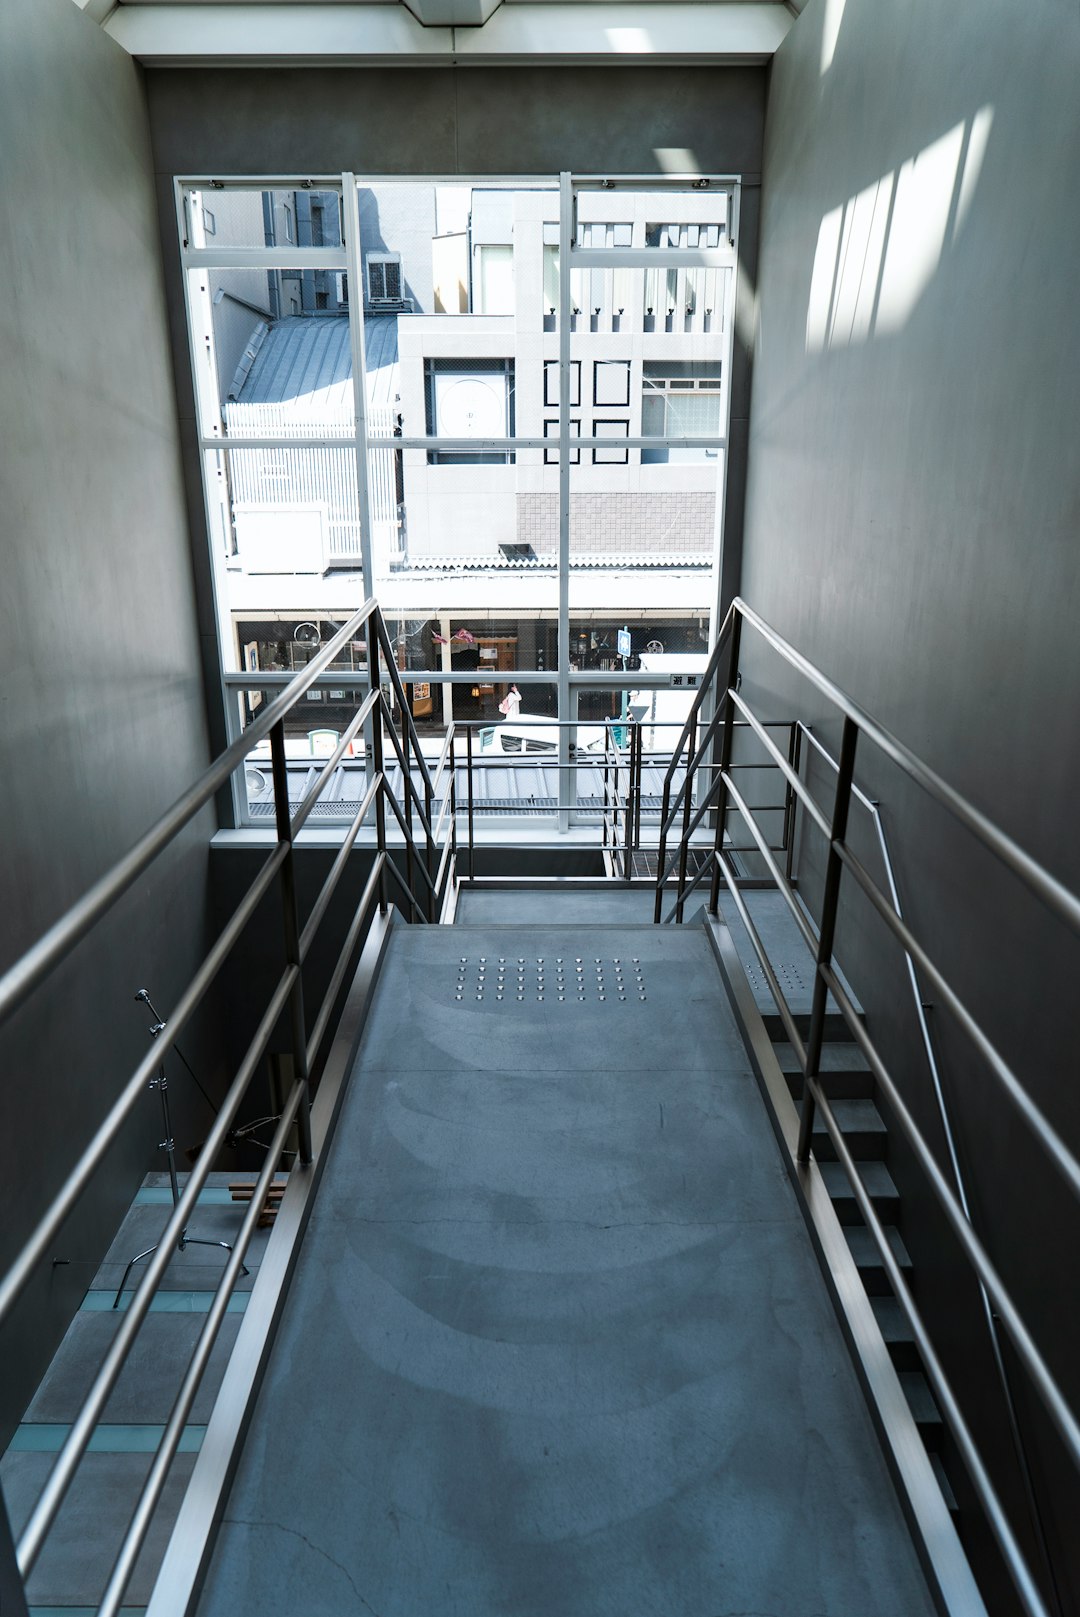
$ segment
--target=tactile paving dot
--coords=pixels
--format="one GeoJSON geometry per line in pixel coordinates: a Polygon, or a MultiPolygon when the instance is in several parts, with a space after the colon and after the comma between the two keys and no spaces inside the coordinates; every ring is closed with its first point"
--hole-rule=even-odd
{"type": "MultiPolygon", "coordinates": [[[[490,986],[487,975],[488,956],[480,956],[471,961],[461,956],[452,991],[455,1003],[471,998],[479,1005],[532,1001],[562,1005],[573,1004],[630,1004],[628,977],[618,956],[607,963],[599,956],[586,963],[582,957],[574,957],[574,976],[568,979],[562,957],[516,957],[516,984],[511,964],[511,980],[507,980],[506,957],[499,957],[497,973],[493,965],[490,986]],[[594,976],[585,977],[585,964],[592,965],[594,976]],[[487,985],[494,990],[492,995],[484,996],[487,985]]],[[[646,1000],[644,977],[639,958],[632,961],[638,1002],[646,1000]]]]}

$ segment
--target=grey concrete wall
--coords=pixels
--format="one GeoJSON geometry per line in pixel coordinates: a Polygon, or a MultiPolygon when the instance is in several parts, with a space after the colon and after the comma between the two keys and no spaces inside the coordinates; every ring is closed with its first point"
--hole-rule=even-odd
{"type": "MultiPolygon", "coordinates": [[[[663,148],[688,148],[705,170],[745,176],[739,260],[749,296],[757,280],[757,228],[766,74],[764,68],[631,68],[153,70],[147,82],[180,410],[183,423],[190,520],[194,534],[206,534],[178,256],[173,185],[174,176],[291,174],[329,177],[349,166],[359,175],[548,175],[567,168],[580,172],[660,173],[663,148]]],[[[746,336],[753,323],[738,319],[733,362],[731,438],[722,583],[725,600],[735,592],[739,575],[751,376],[746,336]]],[[[205,544],[196,539],[209,686],[216,682],[212,593],[205,544]]],[[[211,714],[216,742],[224,739],[220,715],[211,714]]]]}
{"type": "Polygon", "coordinates": [[[434,313],[434,294],[432,282],[432,240],[435,233],[435,209],[433,193],[426,188],[409,185],[385,185],[362,190],[358,200],[364,273],[363,300],[368,302],[367,263],[368,256],[395,252],[401,256],[402,296],[415,300],[415,313],[434,313]]]}
{"type": "MultiPolygon", "coordinates": [[[[1077,423],[1080,413],[1075,267],[1080,234],[1075,177],[1080,159],[1080,18],[1069,0],[1033,0],[1019,20],[1004,0],[810,2],[773,63],[768,105],[743,594],[768,619],[1073,889],[1080,889],[1080,848],[1075,833],[1080,754],[1072,740],[1080,679],[1077,423]]],[[[897,776],[863,755],[858,772],[883,803],[905,903],[919,931],[1072,1146],[1080,1145],[1071,1008],[1080,951],[1011,878],[897,776]]],[[[932,1012],[977,1226],[1077,1404],[1075,1293],[1055,1280],[1074,1262],[1080,1227],[1075,1206],[941,1008],[932,1012]]],[[[902,1161],[905,1236],[915,1258],[919,1291],[1022,1525],[1025,1517],[978,1311],[957,1252],[902,1161]]],[[[896,953],[864,906],[846,906],[840,956],[935,1145],[941,1140],[896,953]]],[[[1066,1611],[1080,1610],[1080,1566],[1068,1516],[1077,1489],[1044,1420],[1022,1387],[1017,1396],[1066,1611]]],[[[806,690],[749,649],[748,681],[772,716],[799,710],[835,741],[837,733],[806,690]]],[[[821,863],[808,846],[802,867],[812,892],[821,863]]]]}
{"type": "MultiPolygon", "coordinates": [[[[4,530],[0,681],[4,779],[3,858],[0,862],[0,969],[8,965],[129,847],[207,762],[207,745],[178,433],[143,85],[135,65],[67,0],[8,0],[0,11],[0,150],[3,154],[0,233],[0,519],[4,530]]],[[[5,1117],[0,1137],[0,1264],[5,1270],[113,1097],[147,1047],[147,1018],[132,996],[144,984],[163,1009],[170,1007],[203,945],[208,827],[203,823],[143,877],[118,915],[94,931],[73,961],[0,1032],[5,1117]]],[[[1,1340],[0,1445],[31,1393],[145,1170],[154,1164],[160,1124],[150,1095],[88,1194],[1,1340]]],[[[202,1138],[208,1117],[176,1081],[180,1147],[202,1138]]],[[[189,1055],[209,1077],[207,1051],[197,1030],[188,1040],[189,1055]]]]}

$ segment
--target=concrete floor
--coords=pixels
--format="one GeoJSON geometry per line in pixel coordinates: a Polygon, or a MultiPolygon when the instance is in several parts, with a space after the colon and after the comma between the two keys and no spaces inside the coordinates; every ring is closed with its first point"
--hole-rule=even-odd
{"type": "Polygon", "coordinates": [[[529,927],[400,928],[393,938],[199,1609],[201,1617],[304,1611],[305,1616],[507,1617],[928,1617],[933,1609],[704,934],[696,929],[529,927]]]}
{"type": "Polygon", "coordinates": [[[633,888],[579,889],[570,887],[529,890],[464,890],[459,894],[456,918],[460,925],[545,925],[554,922],[561,925],[648,924],[652,922],[654,909],[654,890],[633,888]]]}

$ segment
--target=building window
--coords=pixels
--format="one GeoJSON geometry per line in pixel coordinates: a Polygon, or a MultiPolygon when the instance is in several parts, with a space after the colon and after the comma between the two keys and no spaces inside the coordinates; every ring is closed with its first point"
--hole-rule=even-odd
{"type": "Polygon", "coordinates": [[[646,227],[646,247],[689,249],[697,248],[717,249],[720,245],[722,227],[720,223],[649,223],[646,227]]]}
{"type": "Polygon", "coordinates": [[[515,312],[514,259],[512,244],[478,244],[474,249],[473,296],[475,313],[490,315],[511,315],[515,312]]]}
{"type": "Polygon", "coordinates": [[[285,240],[291,243],[294,239],[293,226],[293,218],[291,209],[288,205],[284,205],[283,210],[285,240]]]}
{"type": "Polygon", "coordinates": [[[630,222],[618,223],[606,221],[579,222],[577,229],[577,247],[593,249],[630,248],[632,244],[632,226],[630,222]]]}
{"type": "Polygon", "coordinates": [[[556,316],[559,305],[559,250],[557,244],[545,243],[543,250],[543,309],[546,316],[556,316]]]}
{"type": "MultiPolygon", "coordinates": [[[[598,438],[625,438],[629,436],[629,424],[627,420],[594,419],[591,436],[598,438]]],[[[629,456],[627,448],[606,448],[594,447],[593,452],[593,465],[627,465],[629,456]]]]}
{"type": "MultiPolygon", "coordinates": [[[[558,226],[544,225],[545,239],[543,249],[543,314],[548,323],[544,329],[556,330],[555,318],[559,309],[560,285],[558,226]]],[[[586,271],[572,269],[570,280],[571,311],[573,315],[581,314],[586,290],[586,271]]]]}
{"type": "MultiPolygon", "coordinates": [[[[721,436],[721,367],[719,363],[661,362],[644,363],[641,429],[642,436],[659,438],[721,436]]],[[[704,448],[670,448],[666,445],[641,450],[642,464],[660,464],[678,461],[701,461],[715,457],[717,451],[704,448]]]]}
{"type": "MultiPolygon", "coordinates": [[[[425,360],[426,415],[427,436],[457,439],[506,439],[514,434],[514,359],[477,359],[435,358],[425,360]]],[[[468,451],[456,449],[429,451],[429,464],[506,464],[514,458],[505,451],[468,451]]]]}
{"type": "Polygon", "coordinates": [[[396,255],[379,257],[369,256],[367,260],[367,270],[369,299],[372,304],[381,303],[400,303],[402,299],[402,281],[400,257],[396,255]]]}
{"type": "MultiPolygon", "coordinates": [[[[559,423],[557,419],[544,419],[544,437],[558,440],[559,435],[559,423]]],[[[558,448],[544,451],[545,464],[559,464],[558,448]]],[[[570,419],[570,431],[571,437],[580,436],[581,423],[579,419],[570,419]]],[[[580,450],[572,448],[569,452],[569,464],[574,465],[580,464],[580,450]]]]}
{"type": "MultiPolygon", "coordinates": [[[[544,367],[544,406],[557,408],[559,404],[559,361],[546,361],[544,367]]],[[[570,402],[572,406],[581,406],[581,362],[574,360],[570,366],[570,402]]]]}
{"type": "Polygon", "coordinates": [[[593,403],[599,406],[628,406],[630,401],[630,362],[621,360],[615,361],[597,361],[594,368],[594,380],[593,403]]]}

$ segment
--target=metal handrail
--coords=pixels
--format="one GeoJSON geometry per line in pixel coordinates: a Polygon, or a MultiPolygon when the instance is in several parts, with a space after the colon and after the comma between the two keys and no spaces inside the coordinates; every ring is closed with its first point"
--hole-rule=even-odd
{"type": "MultiPolygon", "coordinates": [[[[685,878],[688,813],[698,764],[723,725],[712,910],[723,879],[747,931],[803,1073],[804,1087],[796,1159],[804,1165],[809,1160],[815,1108],[820,1112],[919,1344],[931,1378],[1026,1611],[1044,1617],[1047,1608],[980,1457],[838,1127],[819,1075],[825,1013],[830,993],[864,1055],[972,1269],[983,1296],[1028,1501],[1052,1585],[1054,1579],[995,1327],[999,1321],[1073,1464],[1080,1470],[1080,1426],[973,1227],[919,989],[920,975],[957,1022],[1076,1197],[1080,1200],[1080,1163],[901,915],[897,888],[877,806],[853,781],[856,747],[863,734],[985,846],[1056,915],[1080,934],[1080,901],[795,650],[743,602],[736,599],[724,625],[730,624],[727,674],[704,739],[695,749],[693,713],[685,726],[665,782],[669,783],[684,745],[688,749],[687,768],[678,798],[663,821],[669,828],[683,800],[684,820],[676,916],[702,872],[687,889],[685,878]],[[955,1193],[912,1115],[836,969],[832,949],[843,874],[850,876],[904,952],[957,1188],[955,1193]],[[816,930],[798,903],[788,872],[781,870],[754,815],[731,776],[730,735],[735,713],[740,713],[785,781],[790,798],[789,824],[800,806],[828,845],[821,918],[816,930]],[[728,805],[738,812],[816,963],[810,1027],[805,1045],[748,909],[723,843],[728,805]],[[739,691],[739,632],[744,621],[844,714],[840,760],[833,760],[804,724],[793,730],[789,756],[786,760],[739,691]],[[853,798],[871,809],[876,827],[890,894],[883,893],[847,840],[847,808],[853,798]],[[803,736],[826,758],[838,775],[831,816],[821,806],[796,768],[803,736]]],[[[710,663],[710,678],[716,680],[721,666],[719,650],[710,663]]],[[[664,868],[661,864],[656,892],[659,912],[664,868]]]]}
{"type": "MultiPolygon", "coordinates": [[[[0,1284],[0,1322],[7,1316],[89,1183],[153,1074],[201,1002],[275,879],[281,881],[286,964],[175,1207],[59,1454],[16,1548],[18,1575],[29,1576],[191,1214],[285,1007],[291,1008],[295,1079],[245,1217],[113,1568],[99,1611],[115,1617],[146,1535],[266,1193],[292,1127],[298,1128],[300,1169],[312,1166],[308,1077],[315,1067],[353,956],[377,909],[386,912],[388,871],[420,917],[435,921],[453,876],[457,837],[453,813],[436,880],[430,874],[437,850],[431,823],[435,791],[407,705],[388,636],[375,600],[369,600],[116,865],[93,885],[0,980],[0,1020],[14,1012],[230,777],[257,744],[270,738],[278,839],[152,1045],[130,1076],[0,1284]],[[374,626],[369,692],[295,811],[289,808],[284,741],[284,721],[340,649],[367,623],[374,626]],[[371,730],[373,774],[302,931],[299,926],[292,861],[294,840],[362,725],[371,730]],[[371,808],[376,810],[378,851],[308,1038],[302,992],[302,968],[371,808]],[[388,856],[385,834],[387,802],[401,827],[410,868],[418,864],[431,891],[424,905],[388,856]],[[407,811],[403,812],[381,766],[384,723],[400,764],[407,811]],[[382,687],[382,661],[402,715],[401,741],[382,687]],[[411,832],[414,807],[428,844],[421,857],[411,832]]],[[[446,801],[454,803],[454,773],[451,768],[446,801]]]]}
{"type": "MultiPolygon", "coordinates": [[[[1054,1596],[1060,1610],[1060,1598],[1029,1459],[991,1300],[981,1280],[979,1290],[989,1343],[1004,1401],[1013,1447],[1019,1465],[1030,1519],[1054,1596]]],[[[959,1201],[966,1218],[973,1223],[967,1191],[916,965],[909,951],[903,951],[914,1012],[959,1201]]],[[[899,919],[904,919],[899,891],[879,804],[853,783],[852,794],[870,816],[873,824],[892,908],[899,919]]],[[[796,726],[800,748],[804,739],[835,773],[839,763],[801,719],[796,726]]],[[[803,1047],[797,1043],[800,1064],[804,1063],[803,1047]]]]}
{"type": "Polygon", "coordinates": [[[104,875],[29,949],[0,978],[0,1025],[12,1014],[53,967],[86,935],[101,916],[116,902],[161,851],[227,781],[254,746],[268,736],[300,700],[314,680],[378,608],[372,597],[295,677],[283,694],[274,700],[122,858],[104,875]]]}
{"type": "Polygon", "coordinates": [[[821,672],[738,597],[730,610],[738,612],[787,662],[801,674],[894,763],[948,811],[1080,936],[1080,899],[1030,855],[884,727],[878,724],[867,712],[821,672]]]}

